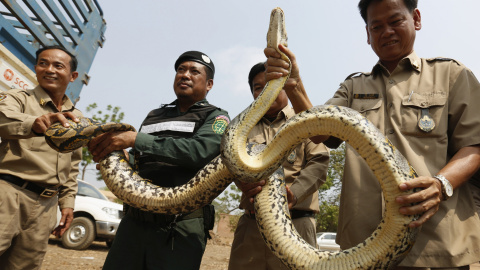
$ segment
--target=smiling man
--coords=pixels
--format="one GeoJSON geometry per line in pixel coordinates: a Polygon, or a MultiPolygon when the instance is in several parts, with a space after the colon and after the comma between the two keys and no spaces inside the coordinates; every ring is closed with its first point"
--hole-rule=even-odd
{"type": "Polygon", "coordinates": [[[46,144],[43,134],[51,124],[59,121],[67,126],[67,117],[76,121],[81,114],[65,94],[68,84],[78,77],[76,70],[77,62],[75,56],[60,46],[50,46],[38,50],[35,71],[39,85],[33,89],[13,89],[0,94],[0,135],[2,139],[0,150],[0,269],[40,269],[48,244],[48,238],[53,229],[54,235],[61,236],[68,228],[73,218],[74,201],[77,190],[78,165],[81,160],[81,149],[65,154],[57,152],[46,144]],[[59,226],[54,229],[56,222],[57,205],[60,206],[62,217],[59,226]]]}
{"type": "MultiPolygon", "coordinates": [[[[386,136],[414,167],[420,176],[399,186],[401,190],[416,190],[413,194],[396,197],[396,202],[401,206],[399,212],[406,215],[417,214],[421,217],[408,226],[421,229],[411,250],[397,269],[469,269],[469,265],[480,260],[480,221],[475,209],[467,181],[473,176],[480,166],[480,113],[476,104],[480,98],[480,84],[472,72],[458,61],[448,58],[420,58],[413,49],[417,31],[421,30],[421,14],[417,7],[417,0],[361,0],[358,5],[360,13],[366,24],[367,42],[379,58],[371,71],[351,74],[327,103],[353,108],[365,116],[386,136]]],[[[337,241],[343,249],[350,248],[364,241],[377,228],[383,213],[381,187],[364,160],[347,144],[341,196],[337,241]]],[[[312,106],[303,87],[294,54],[287,48],[279,46],[292,59],[292,71],[285,89],[296,111],[302,111],[312,106]]],[[[278,54],[273,48],[266,48],[264,53],[268,56],[267,79],[272,79],[287,74],[288,63],[280,59],[278,54]]],[[[338,139],[316,137],[315,141],[327,140],[323,143],[334,149],[341,143],[338,139]]]]}
{"type": "MultiPolygon", "coordinates": [[[[139,170],[139,175],[150,180],[156,185],[166,187],[173,187],[185,184],[202,168],[219,154],[221,137],[230,120],[227,112],[207,102],[206,97],[213,86],[213,79],[215,68],[211,59],[203,53],[196,51],[188,51],[179,56],[174,66],[176,73],[173,86],[177,99],[173,102],[151,111],[141,125],[139,132],[114,132],[104,134],[90,141],[89,148],[97,162],[110,152],[132,147],[139,170]]],[[[122,219],[112,247],[106,259],[103,269],[199,269],[207,240],[208,230],[213,228],[214,215],[213,206],[208,205],[196,211],[179,215],[166,215],[147,212],[126,205],[126,216],[122,219]]],[[[134,157],[129,159],[133,163],[134,157]]]]}

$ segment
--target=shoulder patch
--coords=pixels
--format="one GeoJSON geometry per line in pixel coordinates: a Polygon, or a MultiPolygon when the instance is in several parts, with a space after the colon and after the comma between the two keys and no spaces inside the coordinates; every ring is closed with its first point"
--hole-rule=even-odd
{"type": "Polygon", "coordinates": [[[427,62],[442,61],[452,61],[458,64],[458,65],[462,65],[459,62],[454,59],[450,58],[440,57],[436,57],[434,58],[430,58],[426,59],[427,62]]]}
{"type": "Polygon", "coordinates": [[[214,123],[212,125],[212,130],[217,134],[223,134],[230,121],[228,117],[224,115],[218,115],[215,119],[214,123]]]}
{"type": "Polygon", "coordinates": [[[7,95],[3,93],[0,93],[0,102],[6,99],[7,97],[7,95]]]}

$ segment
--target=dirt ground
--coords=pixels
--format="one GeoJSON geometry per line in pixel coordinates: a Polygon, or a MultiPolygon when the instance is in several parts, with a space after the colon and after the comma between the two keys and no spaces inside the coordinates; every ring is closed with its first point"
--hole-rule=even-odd
{"type": "MultiPolygon", "coordinates": [[[[49,247],[41,269],[44,270],[86,270],[101,269],[109,249],[104,242],[95,242],[86,250],[81,251],[71,250],[63,248],[60,241],[53,238],[49,239],[49,247]]],[[[200,270],[227,270],[232,238],[225,238],[217,237],[208,241],[205,253],[201,265],[200,270]]],[[[480,270],[480,264],[471,265],[471,270],[480,270]]]]}
{"type": "MultiPolygon", "coordinates": [[[[109,249],[104,242],[94,242],[88,249],[80,251],[67,249],[63,248],[61,242],[55,238],[51,237],[46,255],[43,262],[41,270],[86,270],[101,269],[109,249]]],[[[229,259],[231,243],[233,239],[227,238],[216,237],[208,242],[202,261],[200,270],[223,270],[227,269],[229,259]]]]}

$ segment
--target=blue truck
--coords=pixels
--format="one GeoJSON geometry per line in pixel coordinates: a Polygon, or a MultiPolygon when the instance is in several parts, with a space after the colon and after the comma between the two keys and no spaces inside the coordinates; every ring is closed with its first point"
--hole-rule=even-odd
{"type": "Polygon", "coordinates": [[[94,0],[0,0],[0,91],[6,91],[13,88],[20,88],[27,89],[34,88],[37,84],[34,71],[35,59],[35,52],[42,47],[52,45],[60,45],[78,57],[79,64],[77,69],[79,76],[77,80],[69,85],[66,93],[74,103],[78,102],[82,86],[88,84],[90,77],[88,73],[99,48],[103,47],[105,40],[104,34],[106,29],[106,23],[103,17],[103,12],[98,2],[94,0]]]}

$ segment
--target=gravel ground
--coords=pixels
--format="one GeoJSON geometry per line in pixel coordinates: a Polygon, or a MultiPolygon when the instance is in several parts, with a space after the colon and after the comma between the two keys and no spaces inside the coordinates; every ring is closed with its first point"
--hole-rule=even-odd
{"type": "MultiPolygon", "coordinates": [[[[87,250],[79,251],[67,249],[63,248],[60,241],[55,239],[52,237],[49,241],[49,246],[41,270],[86,270],[101,269],[109,249],[104,242],[94,242],[87,250]]],[[[208,241],[205,253],[201,265],[200,270],[226,270],[228,266],[229,256],[230,255],[231,239],[222,239],[217,238],[208,241]]],[[[471,266],[471,270],[480,270],[480,264],[475,264],[471,266]]]]}
{"type": "MultiPolygon", "coordinates": [[[[86,270],[101,269],[109,249],[104,242],[94,242],[88,249],[79,251],[75,250],[65,249],[59,240],[52,237],[50,237],[48,249],[42,265],[42,270],[86,270]]],[[[216,239],[208,241],[205,253],[202,262],[200,270],[223,270],[227,269],[229,259],[231,243],[231,239],[216,239]]]]}

